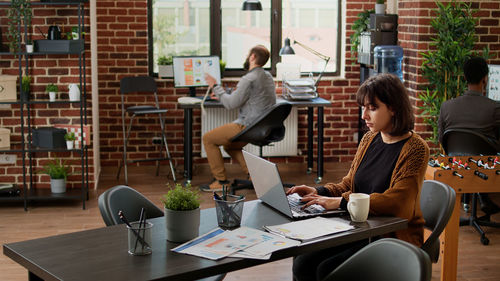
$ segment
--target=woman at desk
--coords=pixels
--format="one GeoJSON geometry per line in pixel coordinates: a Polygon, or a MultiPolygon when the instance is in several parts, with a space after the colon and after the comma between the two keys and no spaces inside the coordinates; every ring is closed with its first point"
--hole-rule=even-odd
{"type": "MultiPolygon", "coordinates": [[[[423,230],[424,222],[420,208],[419,201],[420,189],[423,182],[429,154],[429,148],[423,139],[413,131],[414,125],[414,115],[407,91],[398,77],[390,74],[382,74],[370,78],[361,85],[357,93],[357,102],[362,108],[362,117],[369,129],[362,139],[349,171],[340,183],[330,183],[316,188],[303,185],[292,187],[287,193],[297,193],[302,196],[307,205],[318,204],[328,209],[346,208],[351,192],[370,194],[370,215],[386,215],[404,218],[408,220],[408,228],[394,233],[392,237],[401,239],[420,247],[423,242],[423,230]]],[[[294,280],[321,280],[345,260],[366,245],[369,241],[362,241],[295,257],[293,265],[294,280]]]]}

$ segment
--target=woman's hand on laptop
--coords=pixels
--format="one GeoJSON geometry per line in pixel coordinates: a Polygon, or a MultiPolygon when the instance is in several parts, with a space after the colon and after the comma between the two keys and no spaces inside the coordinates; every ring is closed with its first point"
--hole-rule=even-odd
{"type": "Polygon", "coordinates": [[[302,209],[304,209],[311,205],[315,204],[319,205],[323,207],[327,210],[334,210],[339,208],[340,207],[341,197],[332,197],[320,196],[316,194],[312,194],[314,195],[308,195],[303,197],[301,201],[306,202],[304,206],[302,206],[302,209]]]}
{"type": "Polygon", "coordinates": [[[293,193],[297,193],[302,197],[309,195],[317,195],[317,191],[315,188],[304,185],[299,185],[301,186],[294,186],[289,189],[286,193],[288,195],[292,194],[293,193]]]}

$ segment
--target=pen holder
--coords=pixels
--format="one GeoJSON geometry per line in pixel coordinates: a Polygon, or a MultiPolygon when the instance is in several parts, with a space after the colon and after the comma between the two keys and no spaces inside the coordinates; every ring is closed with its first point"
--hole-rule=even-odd
{"type": "Polygon", "coordinates": [[[219,227],[225,229],[229,229],[239,227],[241,223],[242,214],[243,210],[245,197],[243,197],[232,195],[227,195],[226,200],[222,200],[214,199],[215,202],[217,218],[219,227]]]}
{"type": "Polygon", "coordinates": [[[134,222],[130,224],[131,227],[127,226],[128,232],[128,253],[132,255],[147,255],[152,253],[151,240],[152,242],[152,230],[153,224],[148,222],[144,226],[144,224],[140,225],[139,222],[134,222]]]}

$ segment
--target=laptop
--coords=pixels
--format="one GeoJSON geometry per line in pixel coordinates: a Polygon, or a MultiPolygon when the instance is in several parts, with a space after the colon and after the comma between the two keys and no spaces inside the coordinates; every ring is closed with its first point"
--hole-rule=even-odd
{"type": "Polygon", "coordinates": [[[333,210],[325,210],[321,205],[312,205],[302,211],[301,207],[306,203],[301,202],[299,194],[286,195],[277,166],[277,165],[264,159],[247,152],[243,150],[243,155],[248,168],[257,197],[263,202],[276,210],[293,219],[301,219],[324,215],[341,215],[346,214],[346,211],[341,209],[333,210]]]}

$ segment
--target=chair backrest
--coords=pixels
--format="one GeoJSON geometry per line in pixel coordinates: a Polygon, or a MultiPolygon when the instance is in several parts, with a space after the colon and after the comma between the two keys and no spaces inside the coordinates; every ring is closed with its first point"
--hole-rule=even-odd
{"type": "Polygon", "coordinates": [[[156,81],[152,77],[148,76],[139,76],[135,77],[125,77],[121,79],[120,84],[120,90],[122,94],[138,92],[156,93],[157,89],[156,81]]]}
{"type": "Polygon", "coordinates": [[[136,190],[128,186],[122,185],[118,185],[107,190],[98,197],[98,204],[101,215],[107,227],[109,226],[123,223],[122,222],[118,215],[119,210],[123,211],[129,221],[138,221],[139,219],[141,208],[145,208],[147,218],[152,218],[164,216],[164,214],[162,210],[136,190]]]}
{"type": "Polygon", "coordinates": [[[452,214],[456,198],[456,192],[449,186],[441,182],[433,180],[425,180],[423,183],[420,198],[420,203],[425,223],[425,227],[432,231],[430,235],[422,246],[422,248],[429,256],[432,262],[436,263],[439,257],[440,244],[439,237],[446,226],[452,214]]]}
{"type": "Polygon", "coordinates": [[[470,130],[466,129],[447,129],[443,134],[443,141],[442,145],[444,150],[447,155],[452,156],[481,155],[496,155],[498,151],[496,147],[483,135],[475,131],[470,130]]]}
{"type": "Polygon", "coordinates": [[[283,139],[285,134],[285,127],[283,123],[290,113],[292,106],[286,102],[282,102],[274,105],[270,108],[258,119],[253,123],[249,125],[237,135],[230,140],[234,142],[238,141],[251,143],[258,146],[264,146],[270,143],[279,141],[283,139]]]}
{"type": "Polygon", "coordinates": [[[431,263],[427,254],[419,248],[407,242],[401,240],[390,238],[384,238],[376,241],[364,247],[331,272],[323,281],[350,281],[354,280],[373,281],[426,281],[431,280],[431,263]]]}

